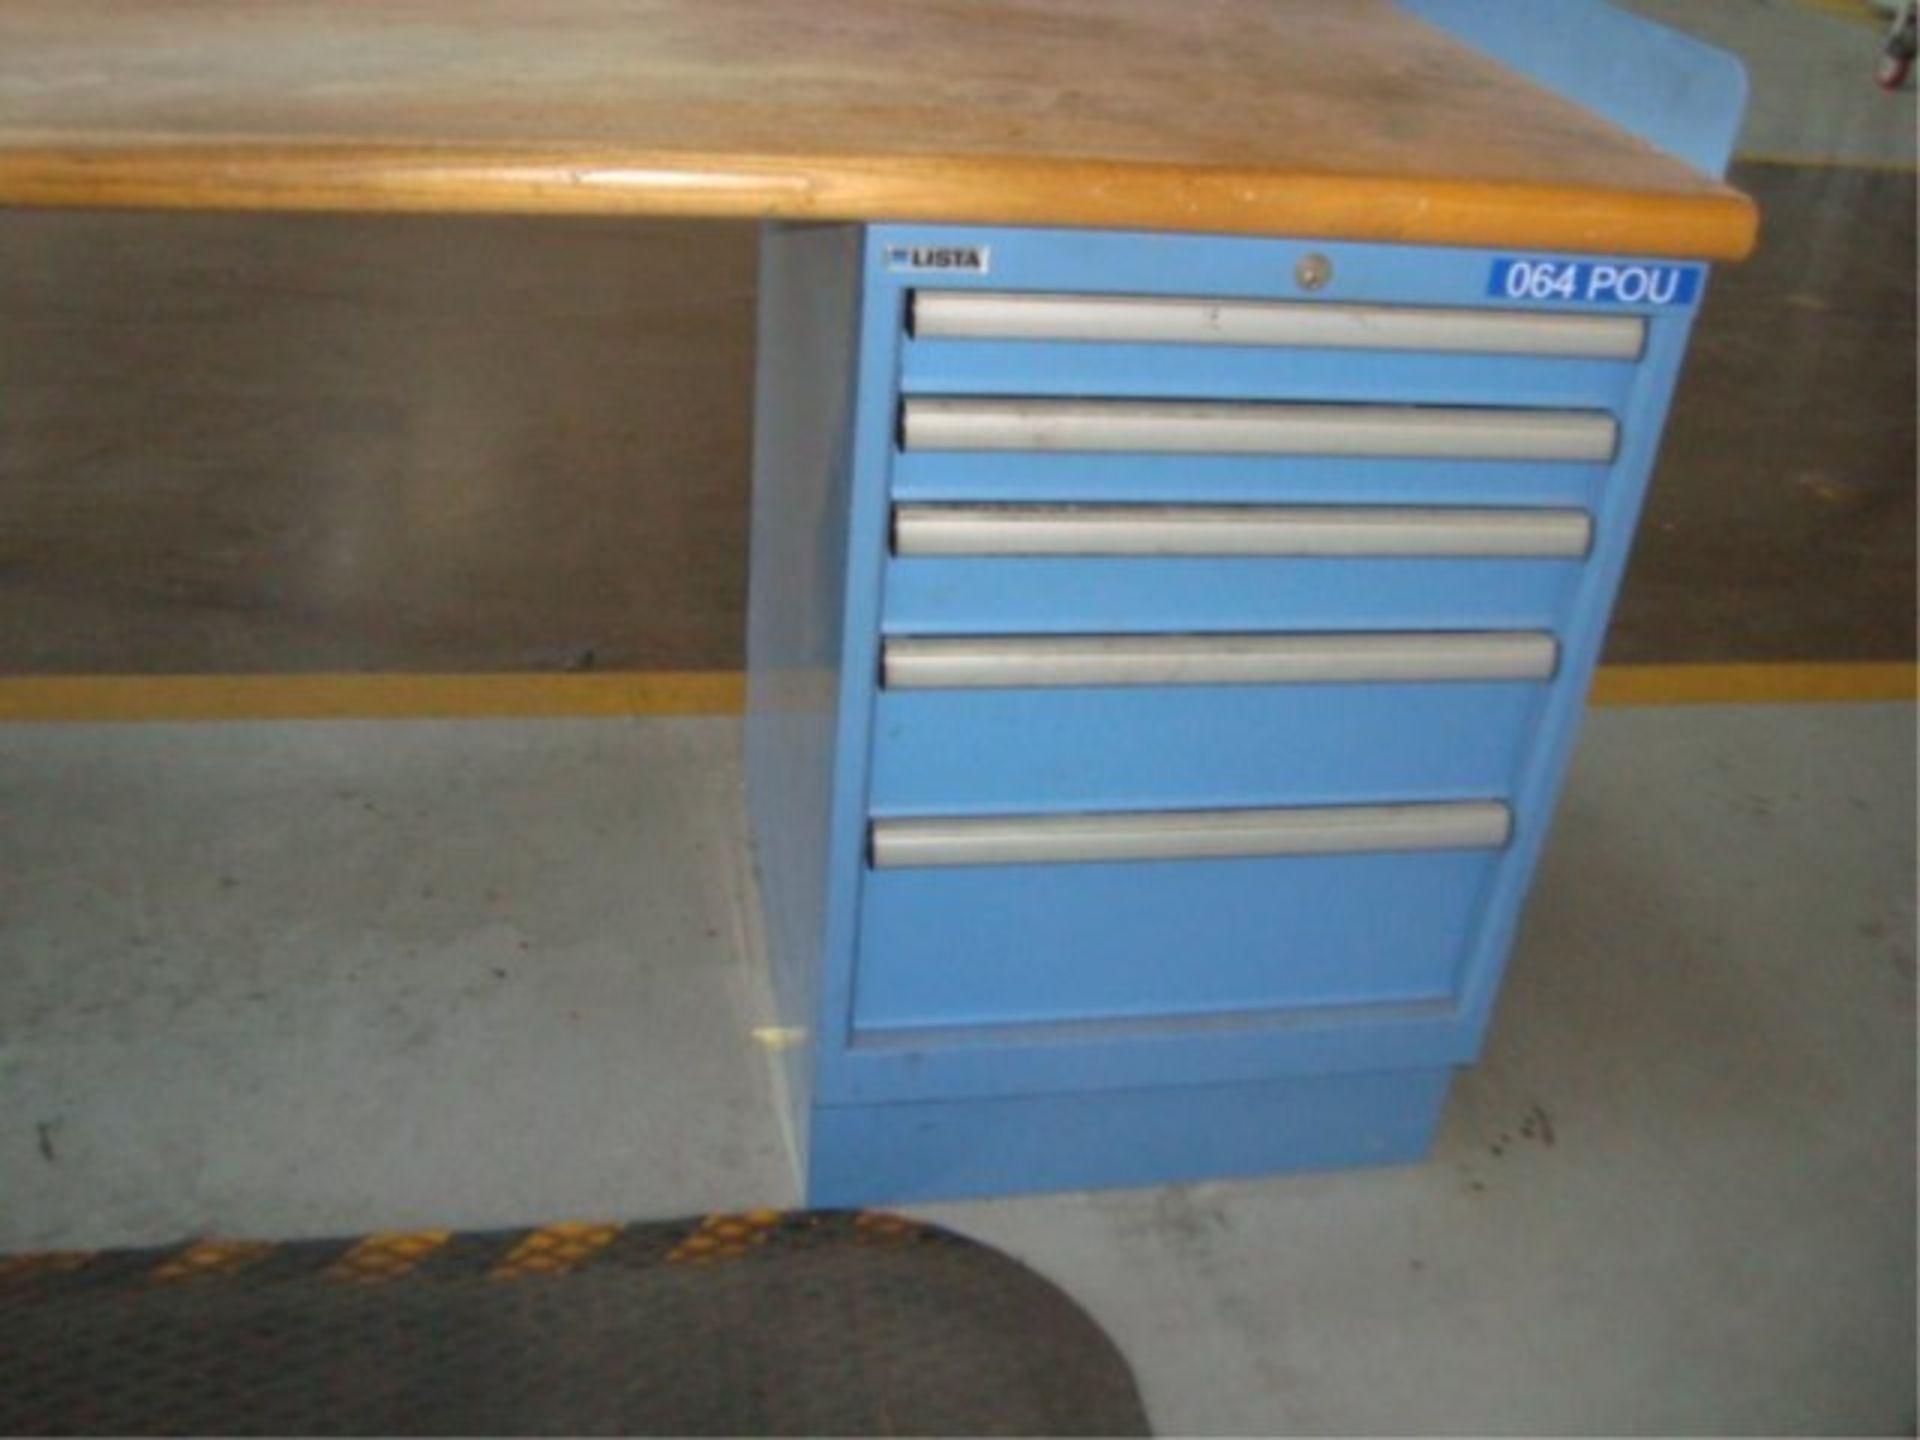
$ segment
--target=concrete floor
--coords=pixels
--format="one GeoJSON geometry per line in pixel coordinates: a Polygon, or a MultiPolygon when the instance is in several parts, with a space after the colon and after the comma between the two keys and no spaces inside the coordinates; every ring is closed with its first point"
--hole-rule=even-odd
{"type": "MultiPolygon", "coordinates": [[[[1914,711],[1910,704],[1609,710],[1592,715],[1484,1063],[1461,1077],[1432,1161],[1410,1169],[928,1207],[926,1214],[1020,1255],[1090,1307],[1133,1362],[1161,1433],[1891,1432],[1914,1426],[1914,711]]],[[[651,1218],[793,1201],[796,1193],[753,1030],[759,1022],[733,720],[658,720],[0,728],[0,1016],[0,1250],[159,1242],[207,1232],[296,1237],[395,1227],[501,1225],[573,1216],[651,1218]]]]}
{"type": "Polygon", "coordinates": [[[1870,81],[1878,35],[1887,24],[1866,0],[1625,0],[1626,7],[1740,55],[1747,67],[1751,89],[1749,109],[1738,143],[1739,154],[1821,165],[1913,167],[1916,159],[1915,94],[1912,84],[1899,96],[1879,92],[1870,81]]]}
{"type": "Polygon", "coordinates": [[[746,1014],[758,972],[737,791],[738,722],[608,722],[81,727],[0,726],[0,1095],[8,1096],[0,1156],[0,1250],[151,1241],[193,1233],[319,1235],[367,1226],[498,1225],[547,1216],[656,1217],[792,1200],[793,1185],[746,1014]]]}

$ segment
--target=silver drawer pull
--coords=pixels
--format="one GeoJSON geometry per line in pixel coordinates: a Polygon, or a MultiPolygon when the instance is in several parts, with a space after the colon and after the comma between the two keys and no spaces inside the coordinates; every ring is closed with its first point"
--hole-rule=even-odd
{"type": "Polygon", "coordinates": [[[903,405],[902,440],[907,450],[1214,453],[1607,462],[1614,455],[1617,427],[1612,417],[1600,412],[1403,406],[980,399],[911,396],[903,405]]]}
{"type": "Polygon", "coordinates": [[[1640,317],[1427,307],[967,291],[920,291],[913,296],[912,329],[916,337],[1293,347],[1466,353],[1630,360],[1642,354],[1646,324],[1640,317]]]}
{"type": "Polygon", "coordinates": [[[1345,635],[1147,635],[960,638],[911,636],[886,638],[883,650],[883,682],[891,689],[992,688],[1543,680],[1554,674],[1558,647],[1551,634],[1532,632],[1480,633],[1380,633],[1345,635]]]}
{"type": "Polygon", "coordinates": [[[871,863],[880,868],[1136,861],[1496,848],[1505,845],[1512,831],[1509,808],[1495,801],[1428,804],[1050,816],[876,820],[870,824],[871,863]]]}
{"type": "Polygon", "coordinates": [[[1401,557],[1405,556],[1566,558],[1586,555],[1592,538],[1592,521],[1585,512],[1570,509],[1128,505],[1059,506],[906,504],[894,507],[894,546],[900,556],[1088,556],[1401,557]]]}

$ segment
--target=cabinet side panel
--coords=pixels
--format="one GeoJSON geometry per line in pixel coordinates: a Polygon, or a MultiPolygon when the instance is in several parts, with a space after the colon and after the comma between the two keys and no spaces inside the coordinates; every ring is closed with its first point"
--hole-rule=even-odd
{"type": "Polygon", "coordinates": [[[747,798],[774,995],[782,1028],[799,1034],[783,1047],[788,1095],[802,1152],[812,1087],[810,1036],[817,1007],[828,921],[829,866],[846,587],[847,527],[859,314],[860,227],[771,225],[763,229],[760,247],[748,634],[747,798]]]}
{"type": "Polygon", "coordinates": [[[1546,841],[1576,745],[1586,703],[1630,553],[1692,325],[1693,310],[1681,310],[1652,321],[1646,353],[1622,419],[1623,444],[1596,515],[1595,544],[1563,623],[1559,674],[1542,709],[1538,740],[1524,755],[1513,793],[1515,833],[1502,874],[1494,889],[1482,935],[1463,972],[1459,987],[1463,1011],[1478,1036],[1485,1034],[1529,890],[1546,841]]]}

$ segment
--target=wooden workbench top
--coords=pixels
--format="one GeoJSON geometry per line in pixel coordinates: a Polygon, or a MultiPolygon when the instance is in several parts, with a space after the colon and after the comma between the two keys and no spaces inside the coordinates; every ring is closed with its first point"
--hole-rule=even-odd
{"type": "Polygon", "coordinates": [[[1377,0],[342,0],[9,0],[0,7],[0,203],[51,206],[695,215],[1098,226],[1737,257],[1752,245],[1754,211],[1740,195],[1377,0]]]}

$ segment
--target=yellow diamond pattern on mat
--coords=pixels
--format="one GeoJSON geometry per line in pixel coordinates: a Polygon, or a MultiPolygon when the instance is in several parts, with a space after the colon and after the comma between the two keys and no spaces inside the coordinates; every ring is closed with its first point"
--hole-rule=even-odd
{"type": "Polygon", "coordinates": [[[0,1288],[27,1283],[42,1277],[70,1273],[88,1262],[92,1257],[92,1252],[80,1251],[34,1253],[0,1257],[0,1288]]]}
{"type": "Polygon", "coordinates": [[[271,1252],[276,1247],[269,1242],[207,1240],[192,1244],[173,1255],[152,1272],[150,1279],[157,1284],[173,1283],[207,1277],[231,1275],[245,1269],[271,1252]]]}
{"type": "Polygon", "coordinates": [[[490,1279],[511,1279],[531,1275],[557,1275],[571,1271],[614,1240],[622,1229],[618,1225],[583,1222],[562,1222],[530,1232],[488,1273],[490,1279]]]}
{"type": "Polygon", "coordinates": [[[918,1223],[897,1215],[878,1211],[863,1211],[856,1218],[855,1225],[857,1236],[864,1240],[883,1243],[894,1242],[910,1238],[918,1234],[922,1228],[918,1223]]]}
{"type": "Polygon", "coordinates": [[[695,1231],[681,1240],[666,1256],[669,1264],[704,1263],[739,1257],[763,1242],[771,1229],[780,1219],[780,1212],[765,1209],[737,1214],[716,1214],[704,1218],[695,1231]]]}
{"type": "Polygon", "coordinates": [[[329,1279],[362,1284],[377,1283],[405,1275],[449,1241],[452,1232],[445,1230],[413,1232],[386,1232],[369,1235],[345,1252],[325,1273],[329,1279]]]}

